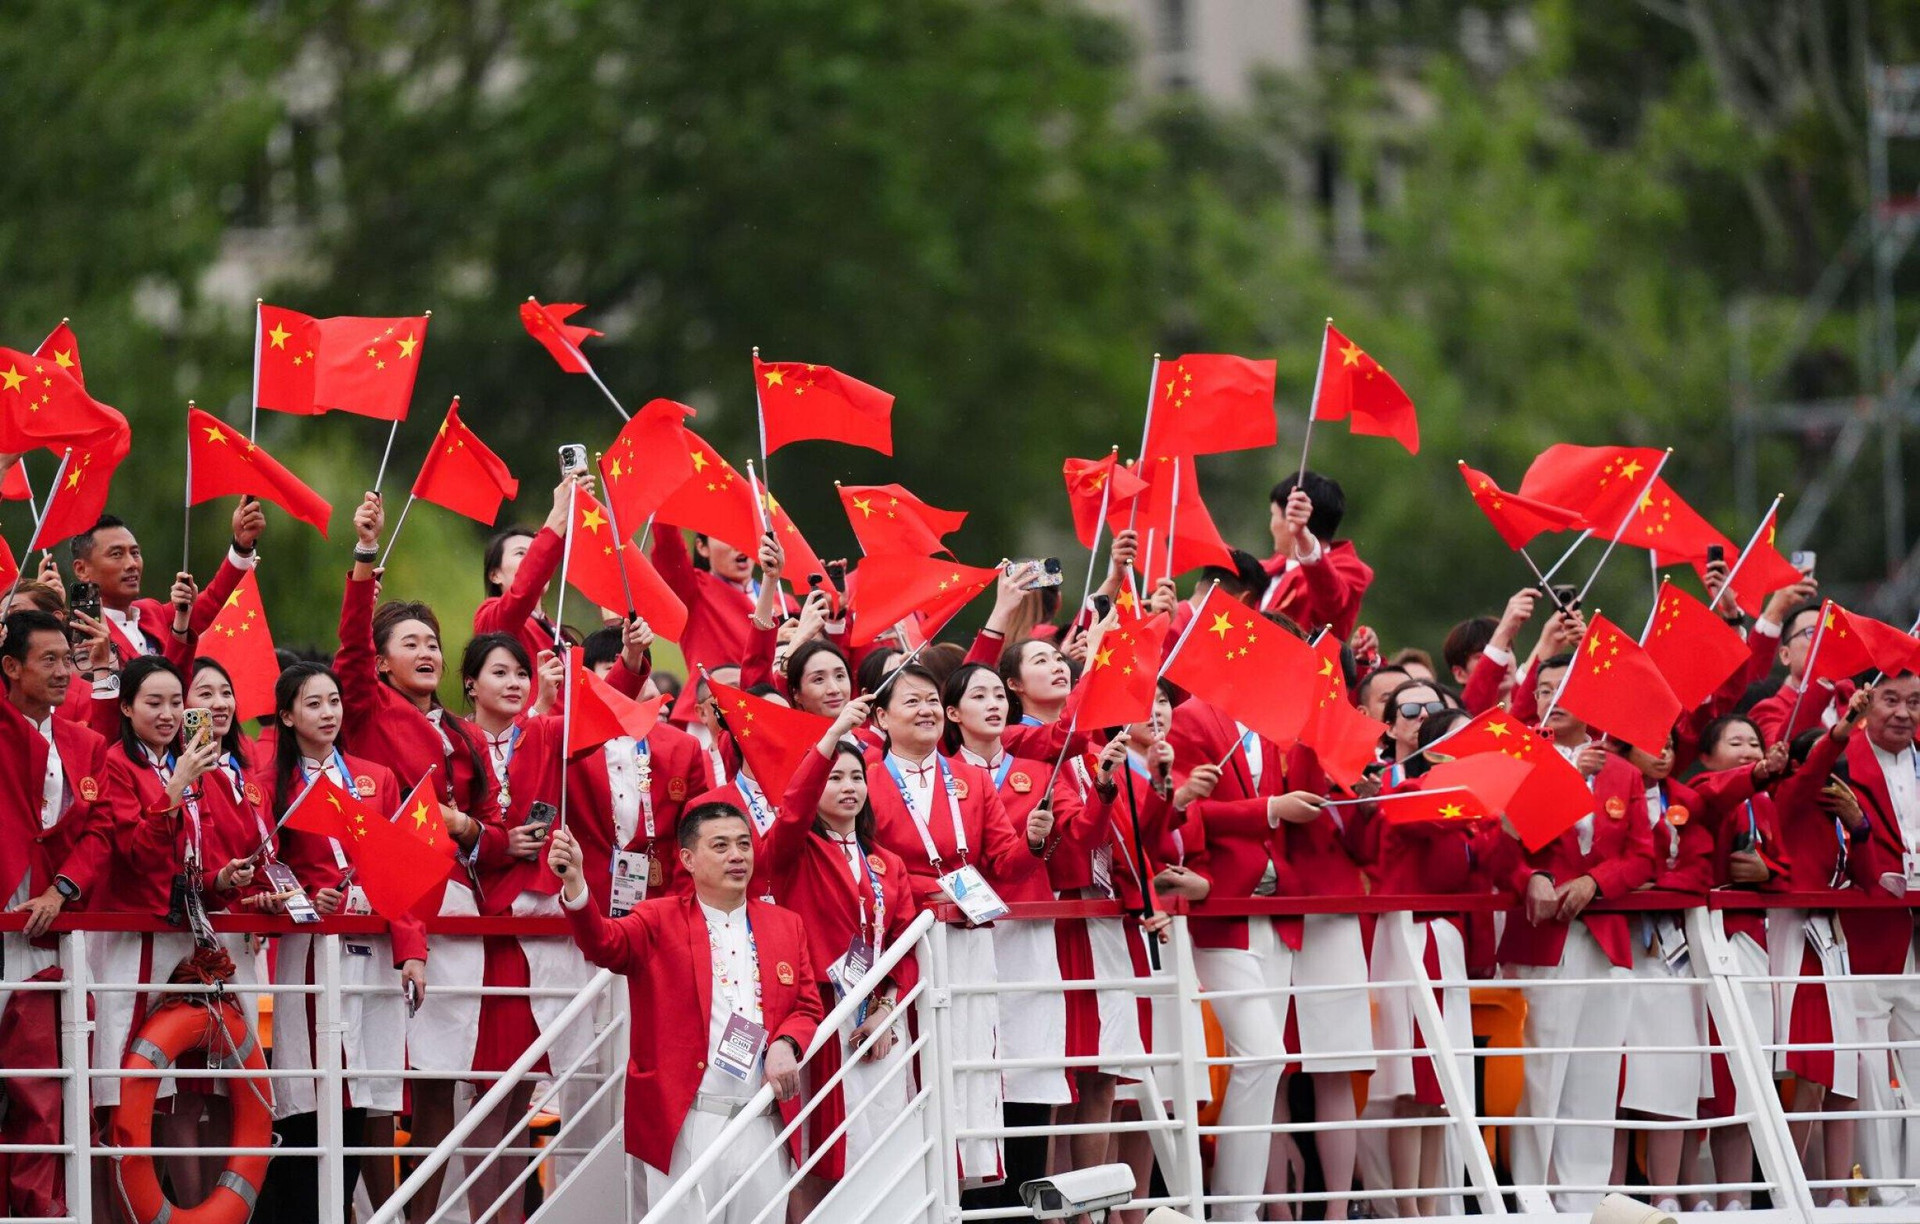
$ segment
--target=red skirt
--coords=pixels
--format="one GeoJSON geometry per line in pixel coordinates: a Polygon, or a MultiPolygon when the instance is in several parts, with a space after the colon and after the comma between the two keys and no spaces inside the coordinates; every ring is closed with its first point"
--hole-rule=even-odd
{"type": "MultiPolygon", "coordinates": [[[[1804,976],[1795,985],[1789,1021],[1789,1040],[1791,1044],[1814,1043],[1831,1044],[1835,1039],[1827,982],[1805,976],[1823,973],[1820,957],[1810,946],[1804,949],[1800,973],[1804,976]]],[[[1831,1089],[1835,1083],[1835,1053],[1831,1050],[1792,1050],[1787,1053],[1786,1069],[1795,1076],[1831,1089]]]]}
{"type": "MultiPolygon", "coordinates": [[[[540,1034],[528,995],[483,995],[479,1014],[477,1042],[472,1064],[474,1072],[506,1072],[535,1042],[540,1034]]],[[[485,962],[483,986],[528,989],[532,986],[527,958],[517,939],[510,936],[488,936],[483,939],[485,962]]],[[[544,1074],[551,1073],[547,1057],[543,1055],[531,1070],[544,1074]]]]}

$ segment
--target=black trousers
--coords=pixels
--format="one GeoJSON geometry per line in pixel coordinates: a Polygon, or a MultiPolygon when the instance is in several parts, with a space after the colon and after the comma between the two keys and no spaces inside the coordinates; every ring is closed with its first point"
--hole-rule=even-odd
{"type": "MultiPolygon", "coordinates": [[[[319,1162],[315,1156],[277,1156],[269,1164],[254,1219],[282,1224],[321,1224],[318,1202],[319,1162]]],[[[318,1144],[317,1113],[303,1113],[274,1122],[273,1129],[280,1146],[311,1149],[318,1144]]],[[[345,1147],[359,1147],[364,1141],[365,1109],[346,1109],[342,1128],[345,1147]]],[[[347,1208],[350,1212],[353,1190],[359,1179],[361,1157],[348,1155],[343,1161],[347,1208]]],[[[340,1221],[327,1224],[344,1224],[345,1214],[340,1221]]]]}

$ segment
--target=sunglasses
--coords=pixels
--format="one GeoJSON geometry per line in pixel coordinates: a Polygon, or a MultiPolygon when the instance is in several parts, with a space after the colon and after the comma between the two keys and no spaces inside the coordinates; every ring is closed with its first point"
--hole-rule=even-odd
{"type": "Polygon", "coordinates": [[[1445,702],[1436,699],[1425,703],[1413,702],[1402,703],[1395,708],[1398,716],[1403,719],[1415,719],[1425,715],[1439,714],[1448,708],[1445,702]]]}

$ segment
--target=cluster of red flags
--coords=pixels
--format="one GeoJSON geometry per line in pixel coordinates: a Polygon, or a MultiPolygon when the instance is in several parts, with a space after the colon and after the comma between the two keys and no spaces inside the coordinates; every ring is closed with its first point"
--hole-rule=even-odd
{"type": "Polygon", "coordinates": [[[344,848],[373,911],[390,921],[408,916],[427,918],[437,915],[457,847],[441,820],[437,799],[429,785],[431,774],[421,780],[391,820],[323,774],[317,777],[284,820],[288,828],[335,839],[344,848]]]}
{"type": "Polygon", "coordinates": [[[1843,609],[1829,600],[1823,604],[1807,663],[1805,684],[1810,685],[1876,670],[1889,676],[1920,667],[1920,641],[1889,624],[1843,609]]]}
{"type": "MultiPolygon", "coordinates": [[[[93,525],[104,511],[112,474],[131,449],[131,430],[122,414],[92,397],[85,389],[78,344],[70,326],[63,320],[31,355],[0,347],[0,452],[21,453],[43,449],[62,457],[61,466],[40,507],[40,519],[23,555],[58,544],[93,525]]],[[[24,466],[19,466],[17,480],[8,472],[5,497],[24,500],[27,494],[24,466]]]]}
{"type": "Polygon", "coordinates": [[[598,607],[617,610],[628,609],[639,614],[657,634],[677,641],[686,627],[688,610],[633,541],[616,537],[613,521],[602,504],[589,493],[576,487],[563,567],[569,583],[598,607]]]}

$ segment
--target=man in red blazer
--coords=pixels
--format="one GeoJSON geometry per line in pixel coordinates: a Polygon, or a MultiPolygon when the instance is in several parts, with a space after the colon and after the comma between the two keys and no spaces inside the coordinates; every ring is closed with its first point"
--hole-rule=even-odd
{"type": "Polygon", "coordinates": [[[1755,636],[1763,638],[1770,632],[1777,634],[1779,660],[1787,667],[1788,675],[1774,694],[1755,703],[1747,713],[1768,745],[1789,740],[1801,732],[1819,726],[1832,726],[1842,716],[1854,688],[1850,680],[1821,680],[1803,700],[1800,695],[1814,637],[1819,627],[1821,604],[1816,597],[1785,612],[1778,630],[1772,630],[1773,603],[1769,603],[1768,612],[1755,626],[1755,636]]]}
{"type": "MultiPolygon", "coordinates": [[[[1587,980],[1629,976],[1633,959],[1626,916],[1586,912],[1593,900],[1626,895],[1654,879],[1654,863],[1644,784],[1638,769],[1603,747],[1599,736],[1564,710],[1554,708],[1546,726],[1558,749],[1586,775],[1595,809],[1539,851],[1530,852],[1495,826],[1480,842],[1492,878],[1518,899],[1507,915],[1498,955],[1504,976],[1524,981],[1587,980]]],[[[1621,1054],[1528,1054],[1524,1061],[1523,1115],[1601,1121],[1615,1117],[1621,1054]]],[[[1627,995],[1602,987],[1527,989],[1526,1047],[1616,1047],[1623,1045],[1628,1022],[1627,995]]],[[[1613,1137],[1604,1127],[1516,1126],[1512,1163],[1517,1184],[1605,1185],[1611,1171],[1613,1137]]],[[[1536,695],[1543,709],[1553,701],[1572,657],[1559,654],[1540,665],[1536,695]]],[[[1553,1195],[1561,1211],[1591,1211],[1600,1194],[1566,1193],[1553,1195]]]]}
{"type": "MultiPolygon", "coordinates": [[[[562,882],[562,901],[576,941],[589,961],[628,976],[633,1023],[625,1108],[626,1151],[646,1164],[650,1203],[656,1205],[754,1095],[764,1079],[784,1103],[799,1090],[799,1064],[823,1014],[802,921],[790,911],[747,899],[753,871],[753,832],[739,809],[705,803],[685,813],[679,831],[681,865],[693,884],[692,895],[651,897],[622,919],[609,919],[588,903],[578,844],[566,829],[555,830],[547,859],[562,882]]],[[[783,1184],[790,1174],[784,1152],[754,1165],[754,1158],[777,1146],[778,1128],[771,1117],[761,1117],[731,1145],[672,1218],[705,1220],[706,1204],[737,1185],[743,1187],[720,1219],[741,1224],[758,1217],[784,1220],[783,1184]]]]}
{"type": "Polygon", "coordinates": [[[1350,638],[1358,621],[1362,601],[1375,573],[1358,555],[1351,541],[1333,539],[1345,512],[1344,493],[1337,481],[1308,470],[1303,483],[1292,475],[1272,489],[1270,528],[1276,552],[1263,566],[1272,580],[1259,604],[1260,611],[1279,611],[1309,631],[1328,625],[1341,641],[1350,638]]]}

